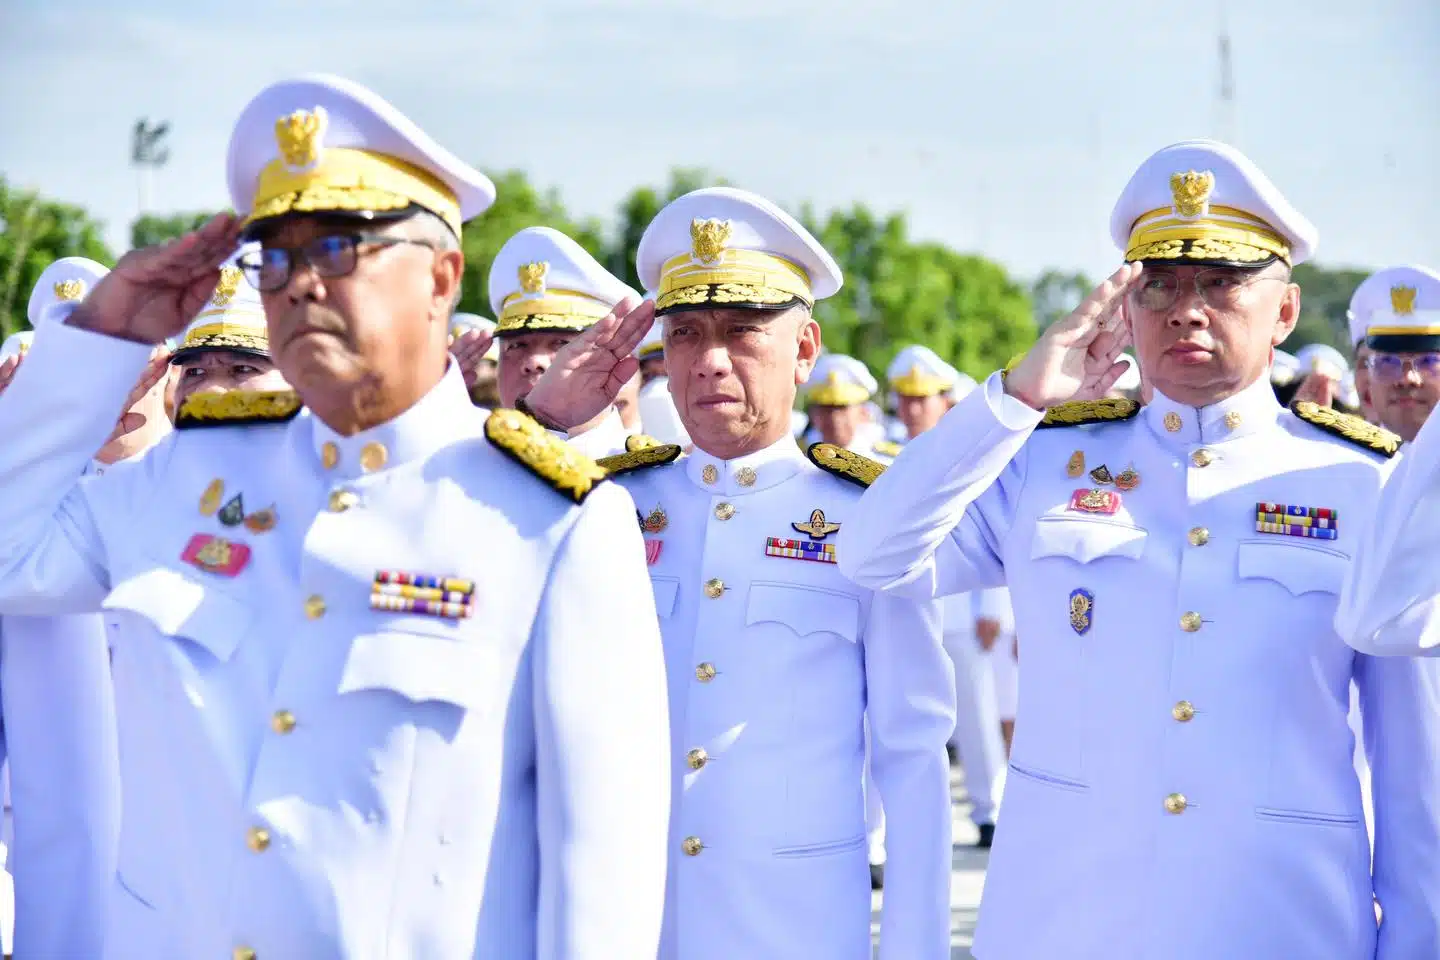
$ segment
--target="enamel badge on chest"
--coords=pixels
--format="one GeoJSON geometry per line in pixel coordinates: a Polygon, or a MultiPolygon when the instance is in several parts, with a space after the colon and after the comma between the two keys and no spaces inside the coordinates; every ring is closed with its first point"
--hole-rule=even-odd
{"type": "Polygon", "coordinates": [[[823,511],[817,508],[812,511],[807,522],[792,522],[792,528],[797,532],[808,534],[812,540],[823,540],[829,535],[836,532],[840,529],[840,524],[828,522],[823,511]]]}
{"type": "Polygon", "coordinates": [[[180,556],[183,561],[205,572],[226,577],[234,577],[247,565],[251,551],[248,545],[209,534],[194,534],[180,556]]]}
{"type": "Polygon", "coordinates": [[[1069,505],[1069,509],[1078,512],[1109,515],[1116,513],[1121,505],[1121,498],[1118,492],[1108,491],[1097,489],[1078,489],[1073,492],[1069,505]]]}
{"type": "Polygon", "coordinates": [[[1071,592],[1069,599],[1070,621],[1073,630],[1079,635],[1084,635],[1091,628],[1094,605],[1094,597],[1091,592],[1083,588],[1077,588],[1071,592]]]}

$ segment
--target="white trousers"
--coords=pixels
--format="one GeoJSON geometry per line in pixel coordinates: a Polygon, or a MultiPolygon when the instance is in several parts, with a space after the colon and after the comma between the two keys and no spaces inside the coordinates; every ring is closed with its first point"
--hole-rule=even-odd
{"type": "Polygon", "coordinates": [[[942,640],[954,666],[956,691],[956,726],[950,741],[958,752],[972,806],[970,817],[975,824],[994,824],[996,815],[998,790],[1005,763],[1004,748],[1000,730],[994,678],[986,657],[972,630],[946,631],[942,640]]]}

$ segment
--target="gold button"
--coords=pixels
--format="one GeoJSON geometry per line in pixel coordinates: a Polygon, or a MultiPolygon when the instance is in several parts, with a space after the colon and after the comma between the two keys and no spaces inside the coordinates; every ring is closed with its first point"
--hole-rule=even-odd
{"type": "Polygon", "coordinates": [[[1180,814],[1187,808],[1188,802],[1185,796],[1180,793],[1172,793],[1167,796],[1164,802],[1165,810],[1171,814],[1180,814]]]}
{"type": "Polygon", "coordinates": [[[1195,714],[1195,710],[1192,703],[1186,700],[1180,700],[1172,709],[1172,716],[1176,721],[1184,723],[1192,720],[1195,714]]]}
{"type": "Polygon", "coordinates": [[[735,478],[738,483],[743,486],[752,486],[756,481],[757,475],[754,469],[749,467],[742,467],[736,474],[735,478]]]}
{"type": "Polygon", "coordinates": [[[1183,614],[1180,619],[1180,625],[1183,630],[1187,632],[1196,632],[1201,629],[1202,623],[1202,619],[1199,613],[1191,611],[1183,614]]]}
{"type": "Polygon", "coordinates": [[[282,709],[277,711],[272,715],[271,726],[275,733],[283,735],[292,731],[296,725],[296,720],[295,716],[291,711],[282,709]]]}
{"type": "Polygon", "coordinates": [[[1191,454],[1191,460],[1194,466],[1200,468],[1206,467],[1213,462],[1213,456],[1210,451],[1202,448],[1195,451],[1191,454]]]}
{"type": "Polygon", "coordinates": [[[1208,529],[1204,527],[1194,527],[1189,531],[1188,538],[1190,544],[1197,547],[1206,545],[1209,542],[1210,536],[1208,529]]]}
{"type": "Polygon", "coordinates": [[[698,770],[704,767],[708,761],[708,753],[702,748],[695,748],[687,752],[687,764],[693,770],[698,770]]]}
{"type": "Polygon", "coordinates": [[[322,445],[321,455],[322,459],[322,464],[326,470],[335,468],[339,462],[340,454],[338,446],[334,442],[328,441],[322,445]]]}
{"type": "Polygon", "coordinates": [[[712,464],[706,464],[702,470],[702,479],[705,484],[713,484],[717,482],[718,478],[718,469],[712,464]]]}
{"type": "Polygon", "coordinates": [[[725,502],[717,505],[714,510],[714,515],[718,520],[725,521],[734,516],[735,508],[732,503],[725,502]]]}
{"type": "Polygon", "coordinates": [[[1241,413],[1237,411],[1230,411],[1225,414],[1224,419],[1224,423],[1228,429],[1234,430],[1239,427],[1243,421],[1241,413]]]}
{"type": "Polygon", "coordinates": [[[363,447],[360,456],[361,468],[367,472],[374,472],[383,468],[388,460],[388,451],[384,445],[378,442],[370,442],[363,447]]]}
{"type": "Polygon", "coordinates": [[[695,675],[698,681],[703,683],[707,683],[714,679],[717,674],[717,670],[713,664],[709,662],[701,662],[695,669],[695,675]]]}
{"type": "Polygon", "coordinates": [[[719,579],[711,579],[706,582],[704,586],[705,595],[709,598],[713,599],[721,597],[725,589],[723,582],[719,579]]]}
{"type": "Polygon", "coordinates": [[[262,827],[251,827],[247,832],[247,845],[252,852],[259,853],[264,851],[269,847],[271,840],[268,830],[262,827]]]}
{"type": "Polygon", "coordinates": [[[305,612],[307,617],[312,620],[320,618],[326,612],[326,605],[322,597],[318,595],[311,595],[305,602],[305,612]]]}
{"type": "Polygon", "coordinates": [[[358,495],[352,491],[343,489],[330,492],[328,502],[328,508],[330,512],[341,513],[357,505],[360,499],[358,495]]]}
{"type": "Polygon", "coordinates": [[[257,960],[257,954],[253,949],[246,947],[235,947],[232,952],[232,960],[257,960]]]}
{"type": "Polygon", "coordinates": [[[693,836],[689,836],[682,841],[682,849],[685,854],[692,857],[698,856],[704,846],[701,840],[697,837],[693,836]]]}
{"type": "Polygon", "coordinates": [[[1163,421],[1165,429],[1169,432],[1179,432],[1182,426],[1182,421],[1179,415],[1172,411],[1165,414],[1163,421]]]}

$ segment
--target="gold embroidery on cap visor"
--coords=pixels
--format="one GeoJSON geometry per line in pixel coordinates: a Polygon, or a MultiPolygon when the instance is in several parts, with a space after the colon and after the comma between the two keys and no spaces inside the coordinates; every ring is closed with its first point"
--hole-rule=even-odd
{"type": "Polygon", "coordinates": [[[1207,262],[1256,263],[1277,257],[1289,263],[1291,254],[1288,244],[1267,222],[1234,207],[1210,204],[1205,215],[1194,219],[1183,218],[1170,208],[1152,210],[1138,218],[1132,227],[1125,255],[1126,261],[1183,259],[1207,262]]]}
{"type": "Polygon", "coordinates": [[[661,315],[674,310],[709,305],[719,308],[738,306],[780,308],[802,301],[808,308],[814,302],[808,277],[802,269],[781,257],[759,251],[723,248],[711,261],[701,263],[689,252],[670,259],[663,265],[656,300],[656,312],[661,315]]]}
{"type": "Polygon", "coordinates": [[[445,183],[425,170],[397,158],[351,148],[325,148],[314,165],[302,170],[289,169],[280,157],[270,162],[260,172],[251,212],[244,225],[290,213],[354,212],[358,211],[393,212],[416,204],[439,216],[458,237],[462,231],[458,197],[445,183]]]}
{"type": "Polygon", "coordinates": [[[540,297],[515,292],[505,298],[495,331],[496,336],[536,331],[579,332],[587,329],[610,313],[612,306],[579,292],[549,289],[540,297]]]}
{"type": "Polygon", "coordinates": [[[176,352],[177,357],[186,352],[201,349],[243,349],[268,354],[269,348],[263,314],[257,313],[253,315],[259,318],[259,327],[221,321],[198,325],[188,331],[176,352]]]}
{"type": "Polygon", "coordinates": [[[826,380],[807,391],[806,396],[807,403],[815,405],[844,407],[862,404],[868,401],[872,394],[861,385],[842,380],[838,372],[832,371],[826,380]]]}
{"type": "Polygon", "coordinates": [[[947,392],[954,385],[948,379],[923,373],[918,365],[911,367],[905,374],[891,381],[891,387],[898,395],[908,397],[928,397],[947,392]]]}

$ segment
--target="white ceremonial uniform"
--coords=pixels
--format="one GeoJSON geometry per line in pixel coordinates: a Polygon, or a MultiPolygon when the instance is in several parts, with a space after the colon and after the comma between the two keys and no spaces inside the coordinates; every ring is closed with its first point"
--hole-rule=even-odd
{"type": "Polygon", "coordinates": [[[996,817],[996,798],[1005,767],[1005,753],[999,722],[1000,718],[993,679],[975,631],[977,591],[943,597],[942,604],[944,646],[954,671],[956,691],[956,722],[950,740],[958,754],[971,804],[970,818],[975,825],[994,824],[996,817]]]}
{"type": "Polygon", "coordinates": [[[1000,625],[999,637],[987,656],[991,671],[998,713],[1001,720],[1014,721],[1017,710],[1018,684],[1017,638],[1014,622],[1014,614],[1008,590],[1004,588],[989,588],[975,593],[973,601],[976,617],[994,620],[1000,625]]]}
{"type": "Polygon", "coordinates": [[[998,373],[910,447],[870,490],[840,537],[841,569],[862,584],[931,596],[1007,581],[1025,646],[1024,721],[1018,722],[1006,791],[1005,827],[997,834],[975,946],[976,957],[1266,957],[1389,958],[1433,956],[1440,947],[1440,888],[1435,885],[1440,785],[1432,771],[1440,744],[1440,719],[1427,692],[1433,679],[1412,661],[1358,657],[1337,638],[1329,623],[1356,531],[1363,530],[1382,472],[1374,456],[1281,410],[1263,379],[1225,402],[1196,411],[1157,395],[1136,420],[1030,433],[1041,416],[1004,393],[998,373]],[[1133,470],[1140,482],[1110,515],[1070,509],[1078,482],[1066,473],[1077,451],[1091,467],[1133,470]],[[1374,778],[1377,839],[1373,879],[1346,717],[1350,679],[1359,684],[1374,778]],[[1312,540],[1256,532],[1256,503],[1329,507],[1340,519],[1338,540],[1312,540]],[[1385,911],[1378,950],[1374,901],[1385,911]]]}
{"type": "Polygon", "coordinates": [[[44,614],[104,607],[126,618],[115,664],[117,699],[128,708],[120,723],[124,819],[107,949],[114,957],[185,958],[226,955],[330,957],[612,957],[649,955],[658,940],[667,799],[661,659],[630,501],[618,487],[602,484],[580,507],[546,487],[489,442],[454,366],[425,399],[390,423],[344,438],[305,413],[284,424],[177,432],[141,459],[73,488],[73,481],[149,355],[145,347],[58,325],[43,332],[0,407],[0,427],[11,440],[0,451],[0,605],[6,613],[44,614]],[[377,576],[387,570],[475,581],[472,615],[455,620],[370,607],[377,576]],[[181,560],[196,536],[242,540],[251,552],[230,576],[181,560]],[[240,535],[212,510],[215,496],[250,512],[240,535]],[[93,372],[84,395],[56,386],[76,367],[93,372]],[[609,556],[603,577],[595,575],[594,557],[609,556]]]}
{"type": "Polygon", "coordinates": [[[808,542],[817,557],[834,542],[833,534],[817,541],[793,528],[823,509],[825,522],[844,526],[861,488],[815,468],[787,436],[760,452],[727,462],[697,451],[677,461],[620,475],[651,531],[645,537],[656,558],[650,567],[670,680],[674,813],[662,960],[715,958],[865,960],[871,957],[865,811],[862,794],[863,728],[868,720],[874,775],[890,817],[881,956],[914,960],[949,956],[950,813],[944,743],[953,722],[953,691],[940,642],[935,604],[875,595],[841,578],[834,564],[776,555],[769,539],[808,542]]]}

